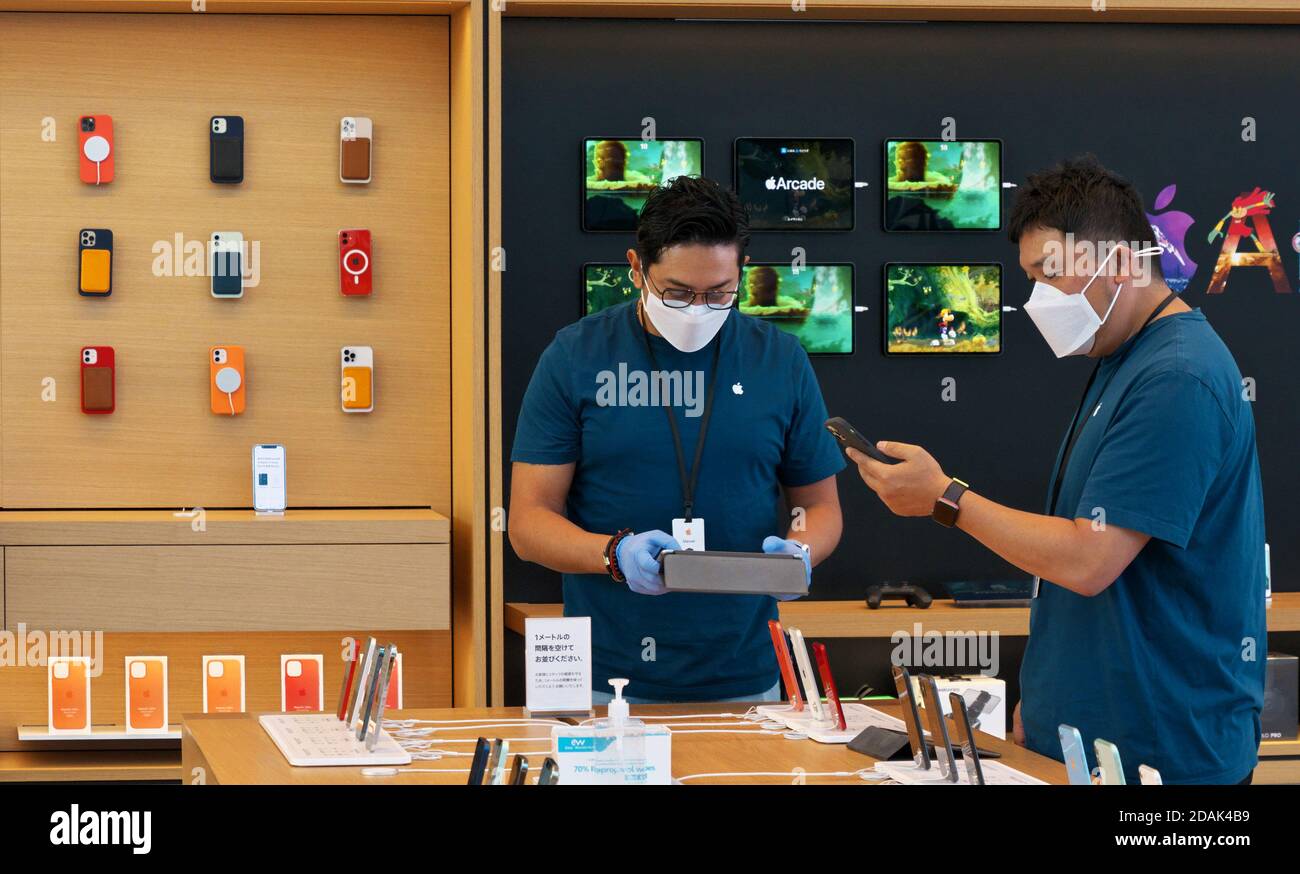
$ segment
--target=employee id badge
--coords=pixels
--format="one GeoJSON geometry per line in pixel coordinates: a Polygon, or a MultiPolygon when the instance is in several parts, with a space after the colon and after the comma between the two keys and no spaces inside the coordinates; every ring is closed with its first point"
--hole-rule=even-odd
{"type": "Polygon", "coordinates": [[[672,533],[674,538],[680,545],[682,550],[699,551],[705,551],[705,523],[702,517],[694,517],[689,522],[683,518],[677,518],[672,520],[672,533]]]}

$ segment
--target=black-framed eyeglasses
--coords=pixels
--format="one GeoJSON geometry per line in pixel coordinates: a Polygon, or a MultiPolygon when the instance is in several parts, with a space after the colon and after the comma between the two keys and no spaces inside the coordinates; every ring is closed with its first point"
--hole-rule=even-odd
{"type": "Polygon", "coordinates": [[[730,309],[735,305],[738,295],[738,283],[736,288],[730,290],[716,291],[698,291],[682,288],[669,288],[661,291],[655,288],[646,270],[642,275],[653,292],[658,294],[666,306],[673,308],[684,308],[692,305],[698,300],[703,300],[706,306],[712,309],[721,310],[730,309]]]}

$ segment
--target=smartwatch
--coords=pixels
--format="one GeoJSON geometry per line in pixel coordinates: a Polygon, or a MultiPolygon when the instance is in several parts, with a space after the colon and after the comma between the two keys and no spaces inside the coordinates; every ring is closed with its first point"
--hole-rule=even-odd
{"type": "Polygon", "coordinates": [[[935,503],[932,513],[932,518],[941,525],[951,528],[955,526],[960,509],[959,502],[962,496],[969,488],[968,484],[954,477],[942,495],[935,503]]]}

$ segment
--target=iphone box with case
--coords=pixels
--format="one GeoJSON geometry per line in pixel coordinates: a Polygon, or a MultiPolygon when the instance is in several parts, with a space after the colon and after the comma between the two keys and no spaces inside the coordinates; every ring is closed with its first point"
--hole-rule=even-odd
{"type": "Polygon", "coordinates": [[[126,728],[127,733],[150,733],[165,732],[168,728],[168,695],[167,658],[163,656],[126,656],[125,660],[126,728]]]}
{"type": "Polygon", "coordinates": [[[91,730],[91,708],[90,685],[91,660],[87,657],[50,656],[47,661],[48,725],[50,733],[85,733],[91,730]]]}
{"type": "Polygon", "coordinates": [[[1296,740],[1300,709],[1297,702],[1300,697],[1300,659],[1293,655],[1271,652],[1267,655],[1265,696],[1262,717],[1262,738],[1266,740],[1296,740]]]}
{"type": "MultiPolygon", "coordinates": [[[[972,728],[1005,740],[1007,728],[1006,689],[1005,680],[976,674],[969,676],[935,677],[940,701],[945,716],[951,715],[950,692],[959,692],[965,701],[972,728]]],[[[912,683],[917,690],[915,699],[923,708],[923,699],[914,674],[912,683]]]]}
{"type": "Polygon", "coordinates": [[[245,657],[241,655],[203,655],[202,660],[203,692],[202,705],[202,713],[242,713],[245,709],[245,657]]]}
{"type": "Polygon", "coordinates": [[[324,710],[323,654],[288,654],[281,656],[281,712],[318,712],[324,710]]]}

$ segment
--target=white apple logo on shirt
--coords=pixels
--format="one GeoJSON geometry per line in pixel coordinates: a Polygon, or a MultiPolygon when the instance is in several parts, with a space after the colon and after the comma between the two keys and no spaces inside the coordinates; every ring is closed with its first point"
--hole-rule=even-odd
{"type": "Polygon", "coordinates": [[[732,386],[732,390],[735,395],[743,395],[744,391],[743,386],[739,381],[732,386]]]}

